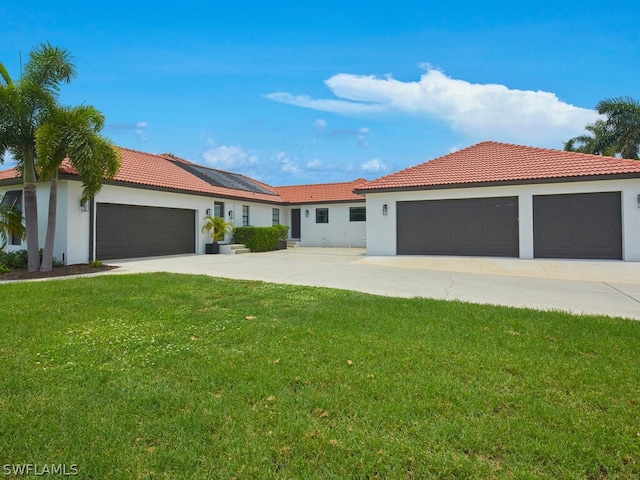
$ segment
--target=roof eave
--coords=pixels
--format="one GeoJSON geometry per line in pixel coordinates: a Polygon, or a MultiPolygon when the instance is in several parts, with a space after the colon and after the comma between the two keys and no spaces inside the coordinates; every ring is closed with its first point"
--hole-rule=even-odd
{"type": "Polygon", "coordinates": [[[640,178],[640,172],[632,173],[596,175],[569,177],[556,177],[532,179],[524,179],[500,181],[482,182],[458,183],[430,185],[419,185],[400,187],[385,187],[363,190],[354,189],[354,192],[363,195],[375,193],[385,193],[411,191],[430,190],[438,190],[464,188],[470,188],[500,186],[557,183],[569,183],[590,181],[616,180],[621,179],[640,178]]]}
{"type": "Polygon", "coordinates": [[[288,205],[300,205],[321,204],[325,204],[348,203],[358,203],[365,202],[366,200],[363,196],[363,198],[352,199],[334,200],[317,200],[311,199],[299,201],[292,201],[284,202],[288,205]]]}

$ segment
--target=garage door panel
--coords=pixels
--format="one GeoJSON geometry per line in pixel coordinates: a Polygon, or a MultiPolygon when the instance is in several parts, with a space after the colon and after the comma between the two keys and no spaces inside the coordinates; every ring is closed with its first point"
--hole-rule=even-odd
{"type": "Polygon", "coordinates": [[[98,203],[96,221],[96,258],[103,260],[118,258],[130,258],[150,256],[157,256],[195,252],[195,210],[115,204],[98,203]]]}
{"type": "Polygon", "coordinates": [[[599,193],[548,195],[533,196],[534,218],[534,257],[539,258],[615,259],[622,259],[622,237],[621,192],[605,192],[599,193]]]}
{"type": "Polygon", "coordinates": [[[518,232],[518,210],[516,197],[463,199],[398,202],[397,239],[397,254],[415,255],[518,256],[519,243],[518,232]]]}

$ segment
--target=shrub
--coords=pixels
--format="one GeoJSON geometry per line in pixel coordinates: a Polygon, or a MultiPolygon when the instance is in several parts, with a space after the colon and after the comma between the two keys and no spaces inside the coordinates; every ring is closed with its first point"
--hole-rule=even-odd
{"type": "MultiPolygon", "coordinates": [[[[23,249],[10,252],[4,251],[5,250],[0,251],[0,263],[10,270],[15,269],[27,269],[28,265],[28,251],[23,249]]],[[[52,260],[52,267],[59,267],[65,265],[62,261],[54,257],[52,260]]],[[[40,248],[40,260],[42,260],[43,250],[40,248]]]]}
{"type": "Polygon", "coordinates": [[[275,250],[279,250],[279,239],[280,229],[275,226],[271,227],[256,227],[246,226],[244,227],[237,227],[233,229],[233,234],[234,242],[244,244],[253,252],[262,252],[275,250]]]}
{"type": "Polygon", "coordinates": [[[275,227],[279,230],[279,239],[282,240],[288,240],[289,226],[279,224],[274,226],[275,227]]]}
{"type": "Polygon", "coordinates": [[[0,263],[0,274],[7,273],[11,271],[11,268],[10,268],[6,266],[1,262],[0,263]]]}
{"type": "Polygon", "coordinates": [[[7,269],[26,269],[28,262],[28,252],[24,250],[11,251],[13,252],[1,251],[0,254],[0,263],[4,265],[7,269]]]}

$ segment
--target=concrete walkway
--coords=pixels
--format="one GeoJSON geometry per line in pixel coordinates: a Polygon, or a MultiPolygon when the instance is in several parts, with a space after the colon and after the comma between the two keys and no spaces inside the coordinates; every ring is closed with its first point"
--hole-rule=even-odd
{"type": "Polygon", "coordinates": [[[534,260],[452,257],[367,257],[363,249],[323,248],[301,248],[271,252],[236,255],[187,255],[113,261],[107,263],[121,266],[112,273],[153,272],[167,272],[199,274],[238,279],[249,279],[298,285],[331,287],[389,296],[408,297],[424,297],[523,307],[545,310],[562,310],[577,313],[589,313],[640,319],[640,263],[609,261],[534,260]]]}

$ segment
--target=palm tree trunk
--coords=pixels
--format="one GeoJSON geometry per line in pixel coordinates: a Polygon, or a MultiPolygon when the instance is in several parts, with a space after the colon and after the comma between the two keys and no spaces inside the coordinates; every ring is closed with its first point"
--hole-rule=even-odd
{"type": "Polygon", "coordinates": [[[47,227],[46,237],[43,254],[42,262],[40,268],[40,272],[48,272],[52,270],[53,250],[54,246],[56,222],[57,218],[57,171],[52,177],[51,181],[49,201],[47,227]]]}
{"type": "Polygon", "coordinates": [[[35,272],[39,270],[40,264],[39,248],[38,215],[35,166],[33,146],[25,148],[24,155],[24,163],[23,180],[24,192],[25,214],[26,235],[28,255],[28,272],[35,272]]]}

